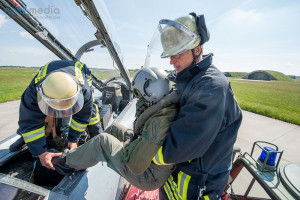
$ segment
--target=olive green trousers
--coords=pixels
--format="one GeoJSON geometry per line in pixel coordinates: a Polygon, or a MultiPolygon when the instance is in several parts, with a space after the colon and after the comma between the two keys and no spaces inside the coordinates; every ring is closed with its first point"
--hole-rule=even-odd
{"type": "Polygon", "coordinates": [[[136,187],[140,189],[149,191],[154,190],[162,186],[167,180],[172,172],[174,171],[175,167],[174,165],[156,165],[152,162],[148,168],[143,174],[139,175],[134,175],[122,161],[123,147],[123,142],[129,138],[129,133],[133,131],[124,127],[124,126],[113,124],[112,126],[108,127],[105,131],[89,140],[88,142],[84,144],[79,147],[68,152],[66,156],[66,164],[70,167],[74,168],[78,170],[85,169],[95,165],[99,162],[107,162],[107,166],[112,169],[124,178],[130,183],[136,187]]]}

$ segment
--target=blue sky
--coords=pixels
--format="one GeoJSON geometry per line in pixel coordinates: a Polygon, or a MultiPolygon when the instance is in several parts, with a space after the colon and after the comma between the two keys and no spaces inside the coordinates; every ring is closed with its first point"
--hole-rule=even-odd
{"type": "MultiPolygon", "coordinates": [[[[115,30],[110,26],[109,31],[115,33],[114,39],[118,41],[123,53],[123,63],[128,68],[138,68],[144,64],[148,45],[161,18],[173,19],[191,12],[205,15],[207,26],[210,31],[211,39],[204,46],[204,53],[214,53],[214,63],[222,72],[250,72],[256,70],[274,70],[290,75],[300,75],[300,28],[299,24],[300,18],[300,0],[294,0],[222,0],[211,1],[197,0],[175,1],[167,0],[163,1],[154,0],[150,1],[142,0],[103,0],[115,26],[115,30]]],[[[85,17],[73,1],[49,0],[24,0],[28,8],[49,8],[54,12],[47,14],[43,13],[35,15],[48,29],[61,42],[75,54],[78,48],[83,44],[94,39],[95,29],[90,21],[85,17]]],[[[0,65],[11,65],[42,66],[50,60],[59,59],[29,35],[2,11],[0,11],[0,65]]],[[[111,68],[113,64],[104,48],[96,47],[94,51],[81,58],[88,66],[100,68],[111,68]]],[[[94,0],[102,16],[105,11],[100,0],[94,0]]],[[[161,65],[168,70],[173,68],[171,66],[161,65]]],[[[109,21],[109,17],[104,20],[109,21]]]]}

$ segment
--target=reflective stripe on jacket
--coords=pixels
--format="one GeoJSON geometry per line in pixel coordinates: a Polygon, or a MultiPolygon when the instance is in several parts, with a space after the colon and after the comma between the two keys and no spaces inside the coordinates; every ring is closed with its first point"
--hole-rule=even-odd
{"type": "Polygon", "coordinates": [[[84,97],[84,106],[79,112],[72,116],[71,126],[70,127],[68,140],[71,142],[76,142],[79,138],[81,134],[89,123],[95,123],[99,122],[98,117],[95,118],[90,121],[92,110],[93,99],[92,94],[92,89],[89,83],[91,73],[89,69],[83,63],[71,61],[53,61],[48,63],[44,66],[40,68],[40,70],[37,74],[33,79],[22,95],[19,113],[19,131],[22,135],[29,148],[30,152],[35,156],[39,155],[47,150],[46,140],[44,136],[45,132],[44,122],[46,117],[40,110],[38,106],[37,99],[37,95],[36,86],[42,82],[47,76],[53,72],[64,72],[72,75],[78,78],[83,84],[82,90],[84,97]]]}
{"type": "Polygon", "coordinates": [[[233,147],[242,118],[241,111],[235,99],[228,80],[217,68],[212,65],[212,55],[208,55],[200,62],[195,65],[190,66],[177,74],[175,78],[176,87],[180,95],[180,108],[177,120],[172,123],[170,130],[161,149],[158,152],[156,162],[161,164],[176,163],[177,167],[163,187],[161,188],[161,192],[170,199],[196,199],[203,194],[202,198],[216,199],[220,197],[227,181],[231,167],[231,159],[233,147]]]}

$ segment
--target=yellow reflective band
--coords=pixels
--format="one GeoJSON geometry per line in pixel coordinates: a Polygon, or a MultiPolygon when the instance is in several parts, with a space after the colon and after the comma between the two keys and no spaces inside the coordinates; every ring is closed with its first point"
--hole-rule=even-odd
{"type": "Polygon", "coordinates": [[[158,154],[157,154],[153,157],[152,161],[157,165],[159,165],[161,164],[157,162],[159,162],[158,158],[158,154]]]}
{"type": "Polygon", "coordinates": [[[84,63],[81,63],[79,60],[77,63],[76,61],[75,67],[77,68],[81,71],[84,65],[84,63]],[[77,64],[77,65],[76,66],[76,64],[77,64]]]}
{"type": "Polygon", "coordinates": [[[171,190],[168,184],[169,183],[165,183],[163,187],[165,191],[166,195],[167,193],[168,199],[173,200],[174,199],[175,200],[175,199],[172,194],[171,190]]]}
{"type": "Polygon", "coordinates": [[[28,143],[36,140],[40,138],[45,136],[45,128],[44,126],[40,128],[23,134],[22,135],[24,139],[25,143],[28,143]]]}
{"type": "Polygon", "coordinates": [[[168,199],[172,200],[174,198],[172,198],[168,188],[167,187],[169,186],[164,185],[163,187],[165,191],[165,192],[167,195],[168,199]]]}
{"type": "Polygon", "coordinates": [[[79,68],[81,72],[84,65],[84,63],[81,63],[80,67],[79,68]]]}
{"type": "Polygon", "coordinates": [[[176,183],[175,183],[172,175],[170,175],[170,178],[169,176],[168,181],[170,185],[173,192],[173,194],[174,194],[176,199],[180,199],[181,200],[181,197],[178,193],[178,188],[176,183]]]}
{"type": "Polygon", "coordinates": [[[77,122],[73,119],[72,118],[70,127],[73,129],[77,131],[82,132],[86,129],[87,124],[81,124],[77,122]]]}
{"type": "Polygon", "coordinates": [[[82,73],[82,71],[81,71],[84,65],[84,63],[82,63],[78,61],[78,62],[75,63],[75,78],[76,76],[83,85],[84,83],[82,73]]]}
{"type": "Polygon", "coordinates": [[[204,197],[204,200],[210,200],[210,198],[206,195],[202,197],[204,197]]]}
{"type": "Polygon", "coordinates": [[[47,75],[47,71],[48,65],[53,61],[48,62],[44,67],[42,67],[38,73],[38,75],[35,79],[35,85],[37,83],[47,75]]]}
{"type": "Polygon", "coordinates": [[[78,61],[75,63],[75,68],[78,68],[78,65],[82,62],[78,61]]]}
{"type": "Polygon", "coordinates": [[[96,108],[96,114],[99,115],[99,109],[97,105],[95,106],[96,108]]]}
{"type": "MultiPolygon", "coordinates": [[[[87,125],[92,125],[98,123],[100,120],[99,110],[97,105],[94,104],[93,106],[95,107],[96,111],[96,117],[94,117],[90,119],[90,123],[87,125]]],[[[94,98],[94,95],[93,96],[94,98]]]]}
{"type": "Polygon", "coordinates": [[[153,159],[153,162],[157,165],[169,165],[165,163],[163,158],[162,149],[162,145],[153,159]]]}
{"type": "Polygon", "coordinates": [[[181,171],[178,174],[178,180],[179,188],[178,186],[179,192],[179,193],[182,199],[187,199],[187,195],[188,185],[191,178],[192,177],[186,174],[181,171]]]}
{"type": "MultiPolygon", "coordinates": [[[[164,189],[169,199],[173,199],[187,200],[187,195],[188,185],[191,178],[192,177],[180,171],[178,174],[178,186],[174,180],[172,175],[170,175],[164,186],[164,189]]],[[[208,196],[207,198],[209,199],[208,196]]]]}
{"type": "Polygon", "coordinates": [[[92,79],[90,75],[88,78],[88,83],[90,87],[92,84],[92,79]]]}
{"type": "Polygon", "coordinates": [[[74,0],[77,6],[78,6],[81,4],[77,1],[79,0],[74,0]]]}
{"type": "Polygon", "coordinates": [[[100,119],[99,115],[90,119],[90,123],[87,125],[92,125],[97,123],[101,120],[100,119]]]}

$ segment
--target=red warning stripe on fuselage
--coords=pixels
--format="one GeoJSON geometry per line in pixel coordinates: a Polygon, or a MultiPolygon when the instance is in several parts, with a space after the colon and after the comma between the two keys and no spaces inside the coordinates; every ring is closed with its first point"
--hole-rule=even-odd
{"type": "Polygon", "coordinates": [[[159,189],[158,189],[151,191],[144,191],[137,188],[132,185],[131,185],[127,194],[125,200],[141,200],[139,199],[148,200],[159,200],[159,189]]]}

